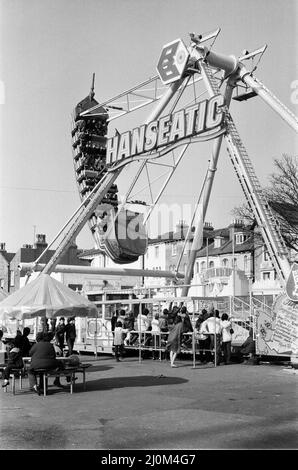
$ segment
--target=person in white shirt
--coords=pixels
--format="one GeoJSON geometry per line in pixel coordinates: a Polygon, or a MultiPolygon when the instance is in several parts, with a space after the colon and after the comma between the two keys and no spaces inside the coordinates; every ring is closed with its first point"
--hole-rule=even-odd
{"type": "Polygon", "coordinates": [[[210,338],[210,350],[216,349],[216,364],[219,365],[220,363],[220,352],[221,354],[220,348],[221,332],[222,328],[219,316],[219,310],[214,310],[214,316],[211,316],[204,321],[201,326],[200,331],[201,334],[208,335],[210,338]],[[216,344],[215,341],[215,336],[216,338],[216,344]]]}
{"type": "Polygon", "coordinates": [[[143,313],[138,313],[136,324],[137,322],[137,330],[139,335],[139,339],[143,345],[145,347],[151,338],[151,334],[150,333],[146,334],[147,331],[150,330],[150,321],[148,317],[149,311],[147,308],[144,308],[143,313]]]}
{"type": "Polygon", "coordinates": [[[222,345],[221,345],[223,353],[224,359],[224,363],[226,364],[230,364],[231,352],[231,343],[232,339],[231,330],[231,322],[227,314],[223,313],[221,318],[222,338],[222,345]]]}
{"type": "Polygon", "coordinates": [[[149,310],[145,308],[143,313],[139,313],[137,317],[137,319],[138,331],[142,332],[142,333],[146,331],[148,328],[150,324],[148,317],[149,311],[149,310]]]}
{"type": "Polygon", "coordinates": [[[128,330],[122,327],[122,323],[121,321],[117,321],[114,331],[114,337],[115,357],[117,362],[119,362],[120,361],[119,356],[123,359],[124,347],[124,337],[128,330]]]}
{"type": "Polygon", "coordinates": [[[153,356],[153,360],[158,359],[158,351],[156,351],[160,346],[160,329],[159,322],[160,322],[159,318],[159,314],[155,314],[155,315],[151,322],[151,328],[152,326],[151,332],[152,336],[153,356]]]}

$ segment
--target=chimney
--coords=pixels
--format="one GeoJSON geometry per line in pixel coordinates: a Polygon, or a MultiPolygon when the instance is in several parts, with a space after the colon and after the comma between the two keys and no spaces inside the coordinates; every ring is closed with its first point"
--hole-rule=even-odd
{"type": "Polygon", "coordinates": [[[38,248],[45,248],[47,245],[46,239],[46,235],[44,234],[37,234],[36,237],[35,246],[33,247],[38,248]]]}
{"type": "Polygon", "coordinates": [[[176,226],[176,231],[178,235],[179,238],[184,238],[186,235],[189,227],[184,220],[180,220],[178,224],[176,226]]]}
{"type": "Polygon", "coordinates": [[[203,227],[204,231],[208,231],[212,232],[214,229],[212,223],[208,222],[205,222],[203,227]]]}
{"type": "Polygon", "coordinates": [[[0,251],[2,252],[6,252],[6,244],[2,242],[1,244],[0,242],[0,251]]]}
{"type": "Polygon", "coordinates": [[[229,239],[232,240],[233,238],[233,233],[239,232],[239,231],[243,230],[244,223],[243,220],[239,219],[234,219],[229,226],[229,239]]]}

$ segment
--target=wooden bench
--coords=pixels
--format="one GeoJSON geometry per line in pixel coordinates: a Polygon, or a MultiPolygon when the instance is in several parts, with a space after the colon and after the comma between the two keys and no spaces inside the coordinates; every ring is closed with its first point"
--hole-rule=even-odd
{"type": "Polygon", "coordinates": [[[42,376],[43,390],[43,395],[47,396],[48,380],[49,377],[70,377],[70,392],[72,395],[75,381],[75,375],[78,373],[82,373],[83,379],[83,389],[86,390],[86,369],[92,365],[88,363],[83,364],[79,364],[78,366],[67,366],[63,369],[34,369],[34,374],[42,376]]]}

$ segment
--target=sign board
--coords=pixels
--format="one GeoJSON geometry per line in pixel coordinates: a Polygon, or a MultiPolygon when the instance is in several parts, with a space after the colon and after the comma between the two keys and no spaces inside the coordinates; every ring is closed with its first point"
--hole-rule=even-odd
{"type": "Polygon", "coordinates": [[[286,284],[286,293],[289,299],[295,302],[298,302],[298,263],[294,262],[291,268],[291,270],[288,278],[286,284]]]}
{"type": "Polygon", "coordinates": [[[278,355],[285,356],[289,356],[298,354],[298,303],[292,301],[288,298],[287,294],[283,293],[276,300],[271,311],[259,310],[257,315],[256,328],[257,333],[256,342],[256,349],[258,354],[277,356],[278,355]]]}
{"type": "Polygon", "coordinates": [[[166,85],[180,79],[182,76],[189,58],[189,53],[186,47],[181,39],[177,39],[167,44],[163,47],[161,55],[157,65],[157,71],[163,83],[166,85]]]}
{"type": "MultiPolygon", "coordinates": [[[[131,131],[127,131],[121,134],[117,133],[112,137],[107,140],[106,161],[107,165],[116,164],[126,164],[130,162],[134,159],[139,159],[141,154],[147,154],[151,159],[154,150],[161,149],[165,152],[195,136],[199,136],[201,140],[205,140],[218,137],[218,132],[224,133],[223,125],[224,115],[223,108],[224,104],[224,97],[220,94],[208,99],[162,117],[158,120],[155,120],[148,124],[144,124],[136,128],[131,131]]],[[[153,158],[163,155],[162,151],[153,158]]]]}

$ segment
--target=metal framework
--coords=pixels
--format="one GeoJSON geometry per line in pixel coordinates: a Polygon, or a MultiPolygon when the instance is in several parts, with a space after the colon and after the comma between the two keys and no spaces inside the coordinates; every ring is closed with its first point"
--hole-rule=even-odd
{"type": "MultiPolygon", "coordinates": [[[[151,104],[155,104],[145,123],[149,123],[162,116],[163,112],[171,113],[176,108],[181,96],[192,90],[191,103],[197,103],[200,96],[205,93],[211,97],[221,93],[221,86],[225,85],[224,95],[225,99],[224,113],[225,135],[220,135],[215,139],[208,171],[203,186],[203,209],[196,226],[202,226],[207,210],[223,138],[225,140],[233,167],[260,229],[272,262],[281,281],[284,285],[290,270],[287,250],[282,238],[277,221],[266,200],[251,162],[229,111],[229,105],[235,89],[243,84],[251,90],[248,97],[258,95],[297,132],[298,128],[298,118],[270,92],[258,79],[253,76],[256,66],[250,71],[245,67],[244,63],[257,57],[261,58],[267,46],[245,54],[239,58],[219,54],[211,50],[220,30],[220,29],[202,36],[191,34],[188,65],[180,78],[165,88],[160,78],[156,76],[82,113],[85,116],[94,116],[97,109],[102,108],[109,110],[111,121],[151,104]],[[203,85],[205,89],[200,95],[197,90],[197,85],[203,85]],[[176,99],[169,111],[168,106],[176,94],[176,99]],[[205,43],[212,40],[211,46],[207,47],[205,43]]],[[[149,192],[149,209],[145,217],[147,221],[191,143],[196,140],[189,139],[180,147],[172,149],[170,154],[160,155],[158,161],[155,155],[138,156],[139,164],[123,202],[123,206],[147,187],[149,192]],[[164,174],[151,177],[149,169],[151,167],[167,169],[164,174]],[[145,175],[146,184],[140,190],[136,187],[142,182],[141,175],[145,175]],[[162,180],[158,190],[154,195],[153,184],[162,180]]],[[[112,165],[93,191],[84,202],[80,210],[70,222],[68,230],[52,258],[43,268],[43,273],[51,273],[56,267],[61,257],[73,239],[79,232],[111,186],[121,174],[123,166],[112,165]]],[[[199,232],[194,235],[193,247],[185,276],[185,284],[189,285],[192,277],[196,251],[198,247],[199,232]]],[[[188,292],[188,286],[181,293],[185,297],[188,292]]],[[[169,277],[173,274],[168,272],[164,274],[169,277]]]]}

